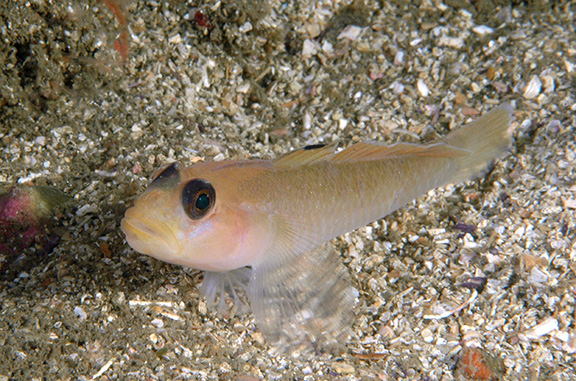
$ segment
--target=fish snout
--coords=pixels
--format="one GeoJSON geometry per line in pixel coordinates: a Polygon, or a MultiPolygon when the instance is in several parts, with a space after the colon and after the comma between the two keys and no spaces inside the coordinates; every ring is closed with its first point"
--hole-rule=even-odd
{"type": "Polygon", "coordinates": [[[173,225],[172,221],[167,221],[152,214],[148,214],[142,213],[134,208],[131,208],[126,211],[125,217],[121,220],[121,229],[124,233],[127,241],[130,246],[138,252],[156,257],[162,260],[176,256],[181,252],[182,247],[176,235],[177,227],[173,225]]]}

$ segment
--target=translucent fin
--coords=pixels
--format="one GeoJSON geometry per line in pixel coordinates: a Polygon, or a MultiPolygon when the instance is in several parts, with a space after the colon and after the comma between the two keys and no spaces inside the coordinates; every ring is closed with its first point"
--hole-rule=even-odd
{"type": "Polygon", "coordinates": [[[331,161],[335,163],[378,160],[393,159],[399,159],[405,157],[439,157],[444,158],[470,155],[470,151],[440,143],[425,146],[407,143],[400,143],[386,146],[371,142],[362,142],[354,145],[334,155],[331,161]]]}
{"type": "Polygon", "coordinates": [[[513,109],[510,104],[505,103],[467,125],[449,134],[440,141],[449,145],[471,151],[472,154],[462,158],[459,163],[460,170],[456,177],[450,181],[456,183],[475,177],[481,176],[492,161],[501,156],[508,150],[511,144],[512,136],[511,125],[513,109]]]}
{"type": "Polygon", "coordinates": [[[323,145],[305,147],[301,149],[293,151],[274,160],[274,165],[280,167],[294,167],[319,161],[324,160],[328,157],[334,154],[335,148],[335,144],[321,146],[323,145]]]}
{"type": "MultiPolygon", "coordinates": [[[[353,318],[353,308],[356,292],[351,286],[348,272],[330,244],[325,244],[317,249],[304,254],[287,258],[283,261],[271,260],[254,268],[248,294],[257,325],[271,345],[279,352],[304,353],[311,351],[318,353],[329,352],[344,344],[351,333],[350,329],[353,318]]],[[[271,255],[270,259],[282,257],[271,255]]]]}
{"type": "Polygon", "coordinates": [[[231,316],[235,314],[247,314],[250,310],[249,306],[244,299],[246,298],[249,283],[252,270],[248,267],[244,267],[233,271],[225,272],[205,272],[203,283],[200,289],[201,294],[206,298],[207,307],[211,310],[215,310],[224,316],[231,316]]]}

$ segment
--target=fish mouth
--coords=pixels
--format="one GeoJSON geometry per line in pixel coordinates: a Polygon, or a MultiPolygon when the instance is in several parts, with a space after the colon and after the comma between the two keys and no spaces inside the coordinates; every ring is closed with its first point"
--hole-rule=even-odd
{"type": "Polygon", "coordinates": [[[121,220],[121,229],[126,236],[126,240],[131,247],[142,253],[157,257],[161,259],[163,255],[170,254],[172,255],[177,254],[181,251],[181,246],[173,230],[170,225],[159,220],[143,219],[131,216],[128,214],[121,220]]]}

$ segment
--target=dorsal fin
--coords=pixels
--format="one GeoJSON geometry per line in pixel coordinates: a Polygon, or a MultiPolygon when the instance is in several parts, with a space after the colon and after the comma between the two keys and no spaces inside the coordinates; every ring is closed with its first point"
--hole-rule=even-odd
{"type": "Polygon", "coordinates": [[[319,161],[325,160],[334,153],[336,145],[334,144],[327,145],[311,145],[288,153],[274,160],[274,165],[282,167],[294,167],[319,161]]]}
{"type": "Polygon", "coordinates": [[[381,145],[377,143],[363,142],[354,145],[334,155],[331,159],[332,162],[337,163],[359,161],[367,161],[389,159],[396,159],[408,156],[415,157],[413,156],[444,157],[452,157],[470,155],[470,151],[442,143],[438,143],[427,145],[419,145],[407,143],[399,143],[387,146],[381,145]]]}

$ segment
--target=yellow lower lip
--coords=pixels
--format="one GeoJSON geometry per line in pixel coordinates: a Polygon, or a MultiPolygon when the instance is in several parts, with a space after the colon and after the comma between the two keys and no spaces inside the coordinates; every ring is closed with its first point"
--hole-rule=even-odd
{"type": "Polygon", "coordinates": [[[124,217],[121,222],[121,230],[125,233],[128,243],[136,250],[143,253],[153,255],[154,248],[163,247],[173,253],[177,253],[182,249],[172,229],[167,225],[161,222],[143,221],[137,218],[129,217],[124,217]]]}
{"type": "Polygon", "coordinates": [[[141,238],[158,239],[157,234],[150,228],[146,225],[142,223],[137,220],[128,218],[124,218],[121,222],[121,230],[127,235],[132,235],[141,238]]]}

